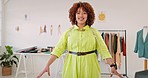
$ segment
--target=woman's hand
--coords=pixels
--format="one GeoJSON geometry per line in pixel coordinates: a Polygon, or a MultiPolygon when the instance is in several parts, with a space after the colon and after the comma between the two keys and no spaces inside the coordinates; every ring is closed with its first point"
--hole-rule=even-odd
{"type": "Polygon", "coordinates": [[[120,75],[122,74],[119,74],[115,68],[116,67],[111,67],[111,73],[110,77],[114,76],[112,75],[116,75],[120,78],[124,78],[120,75]]]}
{"type": "Polygon", "coordinates": [[[47,72],[49,77],[50,75],[50,71],[49,66],[46,66],[42,72],[37,76],[37,78],[41,78],[42,75],[47,72]]]}
{"type": "Polygon", "coordinates": [[[49,68],[52,63],[56,60],[57,56],[53,54],[52,56],[51,54],[51,57],[48,62],[46,66],[42,72],[36,77],[39,78],[40,78],[43,74],[47,72],[49,77],[50,75],[50,68],[49,68]]]}

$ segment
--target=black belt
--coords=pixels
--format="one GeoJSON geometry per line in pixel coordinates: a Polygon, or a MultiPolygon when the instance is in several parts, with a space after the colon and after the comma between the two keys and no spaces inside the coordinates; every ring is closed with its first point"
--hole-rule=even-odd
{"type": "Polygon", "coordinates": [[[98,51],[96,50],[92,50],[94,51],[82,52],[75,52],[69,51],[70,54],[74,54],[78,56],[80,56],[90,54],[98,51]]]}

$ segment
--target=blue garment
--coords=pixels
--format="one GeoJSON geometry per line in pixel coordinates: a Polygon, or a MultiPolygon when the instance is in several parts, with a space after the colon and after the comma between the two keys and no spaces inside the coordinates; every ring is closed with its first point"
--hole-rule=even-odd
{"type": "Polygon", "coordinates": [[[143,57],[148,59],[148,33],[147,33],[145,41],[144,42],[143,35],[143,29],[141,29],[141,30],[137,32],[137,36],[136,43],[134,51],[136,53],[138,53],[138,57],[141,58],[143,57]]]}

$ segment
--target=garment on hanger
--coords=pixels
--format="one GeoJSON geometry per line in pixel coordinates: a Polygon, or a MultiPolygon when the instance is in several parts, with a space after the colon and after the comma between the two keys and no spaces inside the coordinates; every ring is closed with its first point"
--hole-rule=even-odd
{"type": "Polygon", "coordinates": [[[108,49],[109,49],[109,33],[105,33],[105,43],[108,49]]]}
{"type": "Polygon", "coordinates": [[[145,35],[145,39],[143,38],[144,32],[142,31],[145,29],[142,29],[138,31],[137,34],[136,42],[134,52],[137,53],[138,53],[138,57],[140,58],[144,57],[142,58],[148,58],[148,33],[144,33],[147,35],[145,35]]]}
{"type": "Polygon", "coordinates": [[[114,46],[113,48],[114,44],[114,37],[115,33],[111,33],[111,52],[113,59],[114,63],[115,62],[115,58],[114,51],[114,46]]]}
{"type": "Polygon", "coordinates": [[[113,61],[118,64],[119,68],[121,64],[121,51],[122,53],[123,51],[123,55],[126,56],[126,48],[125,43],[123,39],[125,38],[119,34],[121,33],[116,34],[118,33],[110,33],[108,32],[104,33],[103,31],[102,36],[103,37],[105,38],[103,38],[105,42],[107,47],[113,58],[113,61]],[[124,52],[123,50],[124,48],[124,52]],[[122,51],[121,50],[122,48],[122,51]]]}
{"type": "Polygon", "coordinates": [[[126,56],[126,43],[124,37],[122,37],[122,48],[123,56],[126,56]]]}
{"type": "Polygon", "coordinates": [[[103,31],[101,35],[104,41],[105,39],[105,37],[103,36],[105,36],[103,31]]]}
{"type": "Polygon", "coordinates": [[[121,67],[121,70],[124,65],[125,67],[125,71],[127,71],[127,67],[126,54],[126,30],[99,30],[101,33],[102,31],[101,35],[104,40],[106,44],[107,46],[108,44],[108,48],[112,56],[114,64],[115,62],[120,70],[121,67]],[[120,57],[125,57],[125,60],[121,60],[124,59],[120,57]],[[124,55],[121,54],[122,52],[123,54],[124,55]],[[125,64],[125,65],[122,64],[126,63],[125,64]],[[124,61],[126,62],[121,62],[124,61]]]}
{"type": "Polygon", "coordinates": [[[112,36],[110,32],[109,34],[109,52],[112,53],[111,50],[112,52],[111,48],[112,46],[111,42],[112,42],[111,38],[112,36]]]}
{"type": "Polygon", "coordinates": [[[118,33],[117,40],[117,47],[116,58],[116,62],[118,67],[120,68],[121,66],[121,50],[120,46],[121,48],[120,43],[120,33],[118,33]]]}
{"type": "Polygon", "coordinates": [[[115,55],[117,51],[117,34],[115,34],[114,37],[114,44],[113,46],[114,52],[115,55]]]}

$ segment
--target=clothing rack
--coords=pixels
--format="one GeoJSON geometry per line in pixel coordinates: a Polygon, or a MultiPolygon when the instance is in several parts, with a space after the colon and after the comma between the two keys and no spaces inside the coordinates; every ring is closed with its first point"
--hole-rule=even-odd
{"type": "MultiPolygon", "coordinates": [[[[106,30],[97,30],[100,32],[118,32],[116,33],[120,32],[123,32],[124,34],[125,42],[126,44],[126,30],[108,30],[104,29],[106,30]]],[[[122,75],[127,77],[125,78],[128,78],[127,73],[127,55],[123,57],[125,57],[125,72],[123,74],[119,73],[122,75]]],[[[110,73],[102,73],[100,74],[106,75],[110,75],[110,73]]],[[[127,52],[127,50],[125,51],[127,52]]],[[[127,54],[128,53],[126,53],[126,54],[127,54]]]]}

